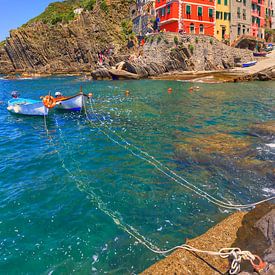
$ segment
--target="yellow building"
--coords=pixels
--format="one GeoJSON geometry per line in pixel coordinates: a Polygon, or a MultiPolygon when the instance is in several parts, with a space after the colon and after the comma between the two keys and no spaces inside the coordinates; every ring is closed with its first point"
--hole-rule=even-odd
{"type": "Polygon", "coordinates": [[[229,41],[230,37],[230,0],[216,0],[216,13],[215,36],[218,40],[223,41],[229,41]]]}

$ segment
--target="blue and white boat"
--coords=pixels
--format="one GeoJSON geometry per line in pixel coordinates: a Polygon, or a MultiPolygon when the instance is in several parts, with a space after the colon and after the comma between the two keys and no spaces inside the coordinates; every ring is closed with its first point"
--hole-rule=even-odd
{"type": "Polygon", "coordinates": [[[61,110],[74,111],[81,111],[83,107],[86,95],[82,93],[79,93],[79,94],[72,96],[62,96],[55,98],[56,104],[56,108],[61,110]]]}
{"type": "Polygon", "coordinates": [[[12,113],[25,115],[36,116],[47,116],[48,114],[49,108],[45,107],[42,101],[43,100],[36,100],[21,98],[14,98],[10,100],[9,99],[7,110],[11,112],[12,113]]]}
{"type": "Polygon", "coordinates": [[[242,67],[248,67],[253,66],[258,62],[256,61],[252,61],[250,62],[244,63],[243,62],[242,67]]]}

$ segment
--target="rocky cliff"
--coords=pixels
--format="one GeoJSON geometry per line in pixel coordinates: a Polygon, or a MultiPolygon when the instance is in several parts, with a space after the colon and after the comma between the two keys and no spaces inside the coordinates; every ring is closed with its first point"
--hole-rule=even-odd
{"type": "MultiPolygon", "coordinates": [[[[137,47],[137,41],[131,33],[131,25],[129,16],[130,6],[133,0],[116,0],[108,1],[108,9],[102,9],[102,0],[88,0],[95,4],[90,11],[86,10],[69,20],[67,14],[64,21],[61,17],[48,19],[48,14],[40,15],[19,29],[11,31],[10,36],[0,48],[0,74],[24,72],[46,74],[92,72],[93,77],[97,79],[108,78],[142,78],[159,75],[164,73],[178,71],[215,70],[231,68],[237,63],[251,61],[253,57],[251,51],[233,48],[226,45],[211,37],[200,35],[183,35],[172,33],[151,34],[147,37],[144,46],[137,47]],[[111,49],[101,62],[98,52],[111,49]],[[124,64],[116,65],[123,60],[124,64]],[[120,69],[114,71],[115,66],[120,69]]],[[[85,0],[68,0],[57,5],[72,3],[75,7],[85,0]]]]}
{"type": "Polygon", "coordinates": [[[253,60],[253,56],[252,51],[244,49],[239,49],[228,46],[211,37],[202,35],[183,35],[166,32],[168,33],[152,34],[147,37],[144,46],[139,48],[137,54],[132,55],[128,60],[118,66],[120,70],[114,73],[113,69],[103,68],[93,72],[92,76],[96,79],[108,78],[117,76],[121,78],[121,70],[125,71],[125,78],[130,78],[129,73],[140,78],[152,77],[171,72],[196,71],[208,71],[229,69],[239,64],[253,60]]]}
{"type": "Polygon", "coordinates": [[[111,47],[113,52],[118,56],[122,53],[125,48],[126,42],[121,23],[129,17],[130,0],[118,0],[114,1],[109,1],[108,13],[96,5],[92,11],[83,11],[81,15],[76,15],[74,19],[66,23],[49,24],[38,20],[32,21],[19,29],[11,31],[10,36],[5,42],[4,46],[0,47],[0,73],[26,72],[33,73],[72,73],[86,71],[90,71],[95,68],[98,61],[98,52],[105,50],[111,47]]]}

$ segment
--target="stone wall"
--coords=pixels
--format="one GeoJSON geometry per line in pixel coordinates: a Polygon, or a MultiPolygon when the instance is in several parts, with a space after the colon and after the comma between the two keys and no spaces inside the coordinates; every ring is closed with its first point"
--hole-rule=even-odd
{"type": "Polygon", "coordinates": [[[234,67],[235,63],[253,61],[253,53],[249,50],[233,48],[222,43],[212,37],[200,35],[181,35],[174,33],[164,33],[162,34],[154,34],[147,37],[144,47],[140,50],[141,52],[140,56],[130,61],[126,61],[126,70],[132,73],[136,73],[141,77],[155,76],[164,73],[174,71],[194,71],[220,70],[234,67]]]}

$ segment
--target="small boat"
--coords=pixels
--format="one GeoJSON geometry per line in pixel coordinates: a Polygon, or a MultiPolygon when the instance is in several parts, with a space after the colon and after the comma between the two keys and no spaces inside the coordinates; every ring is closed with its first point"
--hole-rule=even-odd
{"type": "Polygon", "coordinates": [[[267,53],[268,52],[253,52],[253,56],[258,57],[266,57],[267,53]]]}
{"type": "Polygon", "coordinates": [[[258,62],[256,61],[252,61],[250,62],[244,63],[243,62],[242,67],[248,67],[253,66],[258,62]]]}
{"type": "Polygon", "coordinates": [[[83,107],[84,103],[84,99],[88,96],[82,93],[80,93],[73,96],[62,96],[62,95],[55,98],[56,104],[55,108],[62,110],[75,111],[81,111],[83,107]]]}
{"type": "Polygon", "coordinates": [[[43,97],[43,102],[45,106],[45,107],[50,108],[48,109],[55,108],[60,110],[75,111],[81,111],[85,103],[85,98],[90,98],[92,97],[92,93],[87,94],[89,95],[84,94],[81,89],[81,91],[77,94],[72,96],[63,96],[61,92],[56,92],[54,97],[50,95],[43,97]]]}
{"type": "Polygon", "coordinates": [[[11,112],[12,113],[25,115],[36,116],[47,116],[48,114],[48,108],[44,106],[43,102],[40,100],[36,100],[21,98],[12,98],[14,99],[9,100],[7,110],[11,112]]]}

